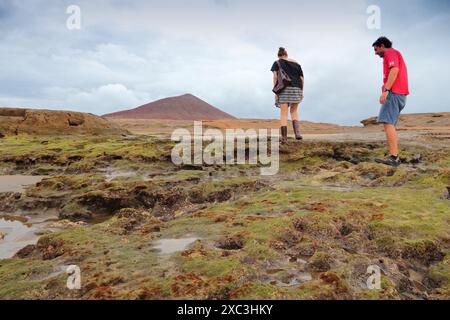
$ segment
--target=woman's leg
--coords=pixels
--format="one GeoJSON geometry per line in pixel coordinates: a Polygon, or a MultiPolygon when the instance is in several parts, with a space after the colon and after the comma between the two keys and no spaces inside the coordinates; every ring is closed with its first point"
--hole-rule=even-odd
{"type": "Polygon", "coordinates": [[[297,112],[299,104],[297,103],[292,103],[291,105],[290,112],[292,121],[293,120],[298,120],[298,110],[297,112]]]}
{"type": "Polygon", "coordinates": [[[294,133],[297,140],[301,140],[303,139],[300,132],[300,125],[298,119],[298,113],[297,111],[299,103],[293,103],[291,106],[291,110],[290,110],[292,121],[294,133]]]}
{"type": "Polygon", "coordinates": [[[287,104],[281,104],[280,107],[281,112],[280,117],[280,123],[281,127],[286,126],[287,126],[288,118],[289,105],[287,104]]]}
{"type": "Polygon", "coordinates": [[[287,104],[281,104],[280,107],[281,112],[280,110],[281,115],[280,116],[280,121],[281,129],[280,127],[281,133],[281,143],[283,144],[287,143],[287,127],[288,117],[289,105],[287,104]]]}

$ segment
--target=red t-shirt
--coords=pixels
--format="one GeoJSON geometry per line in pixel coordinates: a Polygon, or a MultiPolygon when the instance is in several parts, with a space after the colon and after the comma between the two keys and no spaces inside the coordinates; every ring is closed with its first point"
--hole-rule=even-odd
{"type": "Polygon", "coordinates": [[[383,66],[384,71],[383,86],[383,91],[389,75],[390,69],[394,67],[398,67],[399,71],[398,76],[393,85],[391,89],[393,93],[404,95],[409,95],[408,79],[407,68],[401,53],[393,48],[391,48],[386,51],[384,55],[383,66]]]}

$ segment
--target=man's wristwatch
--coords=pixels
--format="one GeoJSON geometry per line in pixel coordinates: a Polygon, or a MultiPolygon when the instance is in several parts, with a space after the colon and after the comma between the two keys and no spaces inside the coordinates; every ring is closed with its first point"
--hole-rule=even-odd
{"type": "Polygon", "coordinates": [[[384,92],[391,92],[391,90],[386,88],[384,88],[384,92]]]}

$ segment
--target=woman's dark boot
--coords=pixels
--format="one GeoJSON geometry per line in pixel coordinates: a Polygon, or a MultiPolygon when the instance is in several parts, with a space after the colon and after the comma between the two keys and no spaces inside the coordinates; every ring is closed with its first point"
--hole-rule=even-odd
{"type": "Polygon", "coordinates": [[[287,126],[282,126],[281,129],[281,144],[286,144],[287,142],[287,135],[288,131],[287,126]]]}
{"type": "Polygon", "coordinates": [[[300,129],[299,122],[298,120],[293,120],[292,123],[293,123],[293,127],[296,139],[298,140],[302,140],[303,138],[300,133],[300,129]]]}

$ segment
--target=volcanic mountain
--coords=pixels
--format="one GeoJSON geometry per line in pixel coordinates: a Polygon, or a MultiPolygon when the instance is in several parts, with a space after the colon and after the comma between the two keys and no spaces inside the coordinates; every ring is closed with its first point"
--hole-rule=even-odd
{"type": "Polygon", "coordinates": [[[191,94],[187,94],[179,96],[167,98],[155,101],[138,107],[134,109],[116,112],[104,115],[103,117],[111,118],[134,119],[157,119],[180,120],[208,120],[231,119],[236,119],[235,117],[222,111],[191,94]]]}

